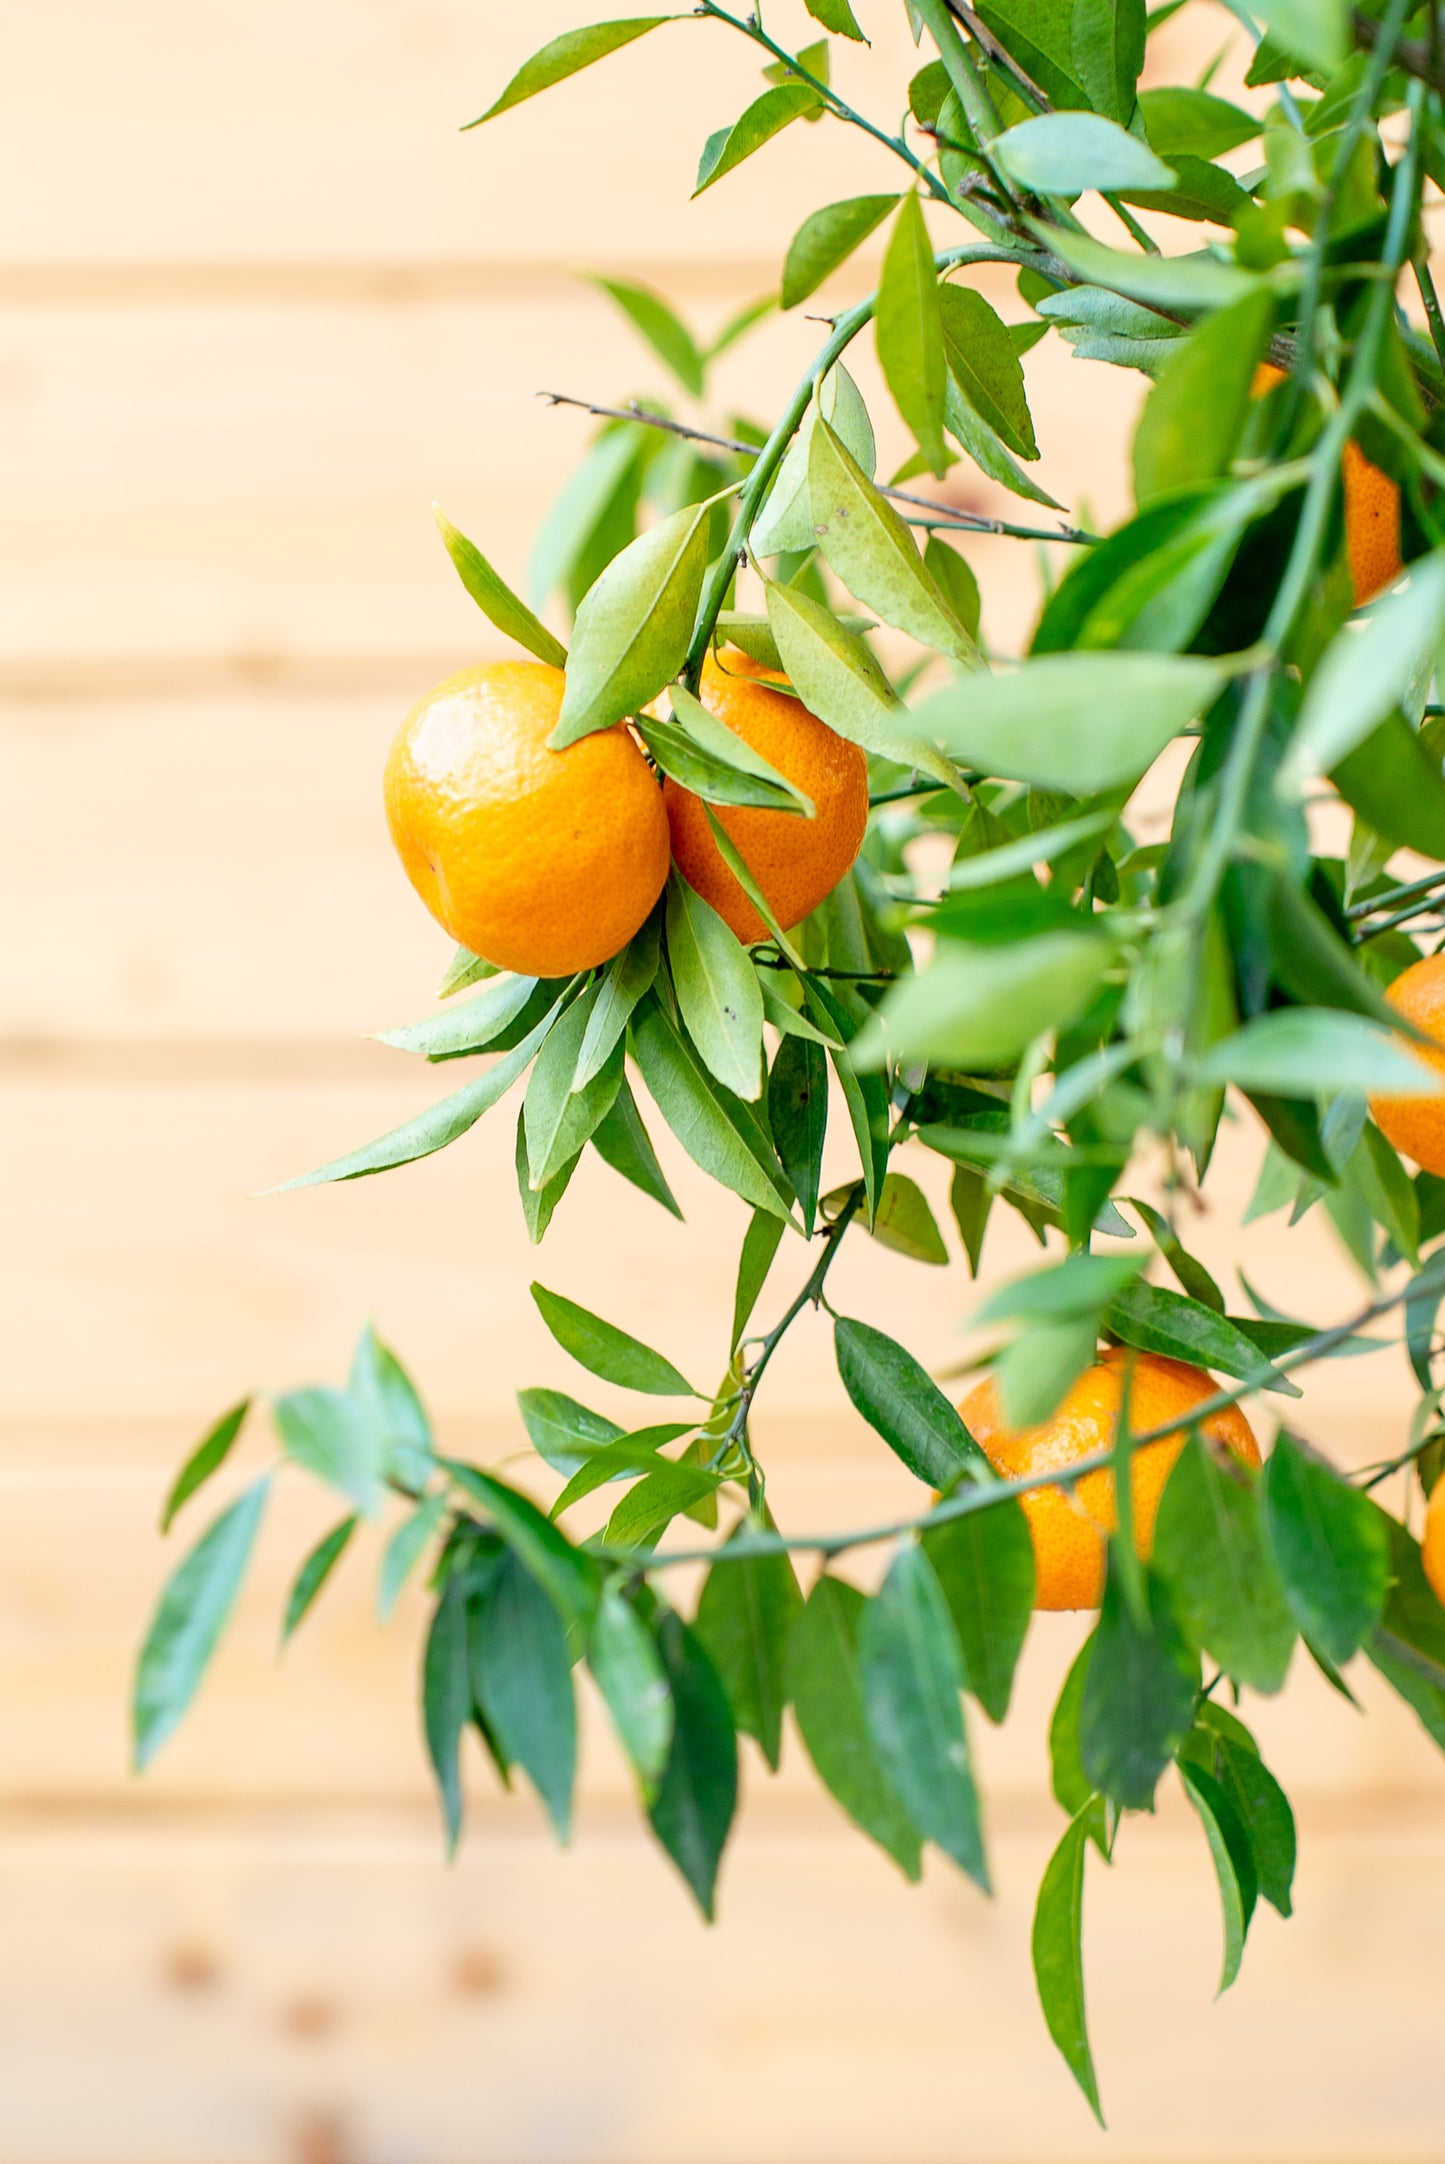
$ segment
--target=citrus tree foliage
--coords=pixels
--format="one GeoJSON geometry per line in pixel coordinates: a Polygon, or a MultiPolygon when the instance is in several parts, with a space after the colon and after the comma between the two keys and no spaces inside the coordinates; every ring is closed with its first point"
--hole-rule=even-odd
{"type": "MultiPolygon", "coordinates": [[[[661,402],[614,409],[537,536],[530,588],[576,618],[570,652],[449,522],[441,532],[468,593],[511,640],[567,672],[559,744],[630,717],[653,763],[707,801],[807,818],[809,802],[697,701],[703,658],[726,643],[781,671],[808,708],[869,754],[872,813],[865,850],[826,903],[789,935],[718,826],[719,845],[771,934],[748,951],[678,875],[644,929],[609,964],[566,981],[519,980],[459,953],[437,1012],[388,1040],[462,1079],[408,1123],[305,1177],[352,1180],[446,1148],[514,1092],[520,1207],[540,1241],[585,1150],[679,1215],[651,1138],[658,1124],[747,1207],[732,1314],[717,1317],[715,1375],[683,1376],[664,1349],[537,1283],[539,1314],[582,1371],[633,1395],[626,1428],[555,1388],[522,1389],[519,1419],[554,1493],[439,1454],[413,1384],[369,1331],[345,1387],[293,1390],[270,1407],[282,1456],[336,1490],[344,1515],[298,1571],[283,1629],[298,1626],[363,1522],[384,1522],[379,1609],[421,1577],[431,1602],[421,1699],[449,1842],[462,1830],[464,1749],[529,1780],[565,1840],[577,1757],[574,1669],[585,1664],[635,1770],[642,1808],[708,1917],[738,1797],[739,1734],[776,1767],[787,1710],[824,1786],[910,1879],[931,1842],[986,1892],[989,1851],[968,1734],[1003,1717],[1035,1598],[1021,1493],[1111,1467],[1127,1492],[1132,1433],[1060,1473],[1002,1480],[910,1350],[825,1298],[840,1243],[865,1237],[937,1267],[949,1249],[908,1163],[944,1158],[961,1247],[975,1270],[992,1212],[1018,1212],[1045,1249],[1036,1272],[991,1297],[1010,1417],[1041,1421],[1103,1343],[1180,1358],[1223,1378],[1205,1411],[1268,1390],[1286,1415],[1298,1368],[1404,1341],[1422,1396],[1382,1466],[1346,1475],[1284,1426],[1258,1475],[1192,1433],[1165,1488],[1151,1560],[1114,1537],[1101,1613],[1052,1717],[1053,1787],[1067,1822],[1039,1893],[1033,1952],[1047,2026],[1096,2111],[1079,1938],[1084,1888],[1168,1775],[1183,1787],[1220,1889],[1228,1985],[1260,1900],[1290,1912],[1294,1821],[1237,1704],[1282,1689],[1292,1662],[1371,1662],[1445,1747],[1445,1622],[1409,1527],[1408,1480],[1439,1470],[1436,1314],[1445,1282],[1445,1179],[1405,1167],[1367,1108],[1373,1096],[1432,1086],[1382,994],[1438,938],[1445,855],[1444,713],[1430,701],[1445,618],[1445,372],[1402,304],[1412,287],[1445,351],[1420,221],[1426,176],[1445,173],[1437,27],[1402,1],[1276,0],[1236,33],[1254,40],[1249,110],[1199,86],[1138,87],[1152,28],[1140,0],[905,0],[920,52],[903,127],[858,113],[829,86],[830,39],[863,37],[849,0],[808,0],[820,34],[800,52],[708,0],[694,12],[603,23],[554,38],[501,91],[489,120],[646,34],[675,40],[677,81],[703,98],[709,36],[751,39],[764,70],[756,97],[701,145],[699,193],[806,124],[863,129],[897,155],[896,187],[818,207],[783,250],[776,306],[799,308],[871,234],[883,238],[878,291],[833,317],[804,376],[771,422],[678,423],[661,402]],[[774,1524],[749,1419],[783,1334],[823,1309],[846,1396],[920,1485],[899,1523],[805,1531],[774,1524]],[[1356,1315],[1300,1318],[1219,1286],[1187,1247],[1175,1205],[1206,1177],[1225,1106],[1260,1132],[1264,1165],[1250,1210],[1330,1219],[1366,1281],[1356,1315]],[[1070,525],[1047,491],[1022,358],[1048,336],[1149,379],[1133,449],[1134,513],[1102,537],[1070,525]],[[1021,658],[995,652],[965,544],[978,528],[1059,542],[1065,562],[1021,658]],[[849,354],[869,338],[917,451],[885,486],[849,354]],[[1129,800],[1154,760],[1184,740],[1168,840],[1138,843],[1129,800]],[[959,463],[1020,498],[1016,524],[950,513],[927,487],[959,463]],[[1341,499],[1363,472],[1398,523],[1362,571],[1341,499]],[[1344,856],[1319,847],[1307,813],[1325,795],[1352,815],[1344,856]],[[973,281],[979,265],[1012,267],[1019,306],[1005,322],[973,281]],[[853,1177],[821,1191],[828,1121],[851,1131],[853,1177]],[[1169,1166],[1161,1207],[1134,1197],[1142,1155],[1169,1166]],[[682,1562],[707,1566],[692,1615],[671,1597],[682,1562]],[[952,861],[942,880],[909,870],[922,836],[952,861]],[[583,1538],[575,1506],[604,1488],[611,1515],[583,1538]],[[1138,213],[1173,216],[1164,255],[1138,213]]],[[[134,1721],[143,1764],[183,1715],[236,1597],[274,1475],[263,1475],[218,1518],[168,1583],[140,1662],[134,1721]]],[[[691,398],[771,296],[706,345],[650,290],[604,282],[670,379],[691,398]]],[[[166,1521],[224,1464],[248,1412],[238,1405],[205,1438],[177,1480],[166,1521]]]]}

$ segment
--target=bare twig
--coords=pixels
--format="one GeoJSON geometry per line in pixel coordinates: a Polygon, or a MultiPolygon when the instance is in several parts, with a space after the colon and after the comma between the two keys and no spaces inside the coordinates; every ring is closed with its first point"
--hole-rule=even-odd
{"type": "Polygon", "coordinates": [[[945,5],[990,58],[1005,69],[1042,114],[1054,111],[1051,100],[1017,60],[996,38],[965,0],[945,0],[945,5]]]}

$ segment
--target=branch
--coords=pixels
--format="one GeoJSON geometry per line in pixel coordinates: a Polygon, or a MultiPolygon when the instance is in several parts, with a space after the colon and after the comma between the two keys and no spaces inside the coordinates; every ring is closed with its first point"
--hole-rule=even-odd
{"type": "MultiPolygon", "coordinates": [[[[1445,92],[1445,71],[1434,57],[1428,42],[1396,37],[1390,51],[1390,64],[1438,91],[1445,92]]],[[[1357,9],[1352,11],[1350,25],[1355,45],[1372,51],[1381,43],[1385,33],[1383,25],[1357,9]]]]}
{"type": "MultiPolygon", "coordinates": [[[[1056,529],[1028,527],[961,510],[901,489],[875,483],[880,493],[892,500],[938,514],[935,518],[914,522],[931,528],[957,530],[1031,540],[1060,541],[1075,545],[1096,545],[1099,537],[1085,530],[1063,525],[1056,529]]],[[[536,393],[552,405],[572,407],[600,418],[621,420],[653,427],[681,438],[754,459],[759,456],[760,446],[697,428],[655,413],[633,401],[623,407],[607,406],[549,390],[536,393]]]]}

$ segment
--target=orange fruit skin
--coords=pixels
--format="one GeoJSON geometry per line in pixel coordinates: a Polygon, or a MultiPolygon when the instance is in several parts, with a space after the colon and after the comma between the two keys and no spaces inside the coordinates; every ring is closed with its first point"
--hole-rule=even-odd
{"type": "Polygon", "coordinates": [[[666,880],[669,863],[668,825],[659,788],[635,740],[620,723],[556,752],[547,744],[560,712],[564,672],[537,661],[501,661],[463,670],[436,687],[409,714],[392,745],[385,772],[385,805],[391,836],[409,878],[431,913],[455,940],[499,968],[540,977],[562,977],[609,960],[644,923],[666,880]]]}
{"type": "MultiPolygon", "coordinates": [[[[712,808],[785,931],[797,924],[829,894],[855,861],[863,841],[868,817],[868,772],[865,752],[836,733],[791,696],[767,688],[767,678],[782,680],[735,649],[726,649],[722,667],[711,653],[703,666],[700,702],[814,801],[814,819],[756,808],[723,806],[712,808]]],[[[673,857],[691,886],[713,907],[745,945],[767,938],[767,928],[718,851],[702,801],[669,778],[663,792],[673,857]]]]}
{"type": "MultiPolygon", "coordinates": [[[[1004,1420],[996,1378],[985,1377],[958,1409],[967,1427],[1002,1477],[1013,1478],[1064,1467],[1112,1446],[1121,1401],[1126,1360],[1134,1360],[1129,1422],[1137,1433],[1186,1417],[1192,1408],[1216,1393],[1217,1385],[1207,1372],[1170,1358],[1112,1348],[1076,1380],[1049,1421],[1020,1430],[1004,1420]]],[[[1021,1496],[1036,1551],[1036,1608],[1058,1610],[1098,1607],[1102,1598],[1106,1564],[1106,1538],[1118,1525],[1113,1472],[1102,1470],[1086,1475],[1070,1488],[1042,1487],[1021,1496]]],[[[1159,1499],[1189,1431],[1181,1431],[1138,1449],[1130,1465],[1136,1550],[1146,1561],[1150,1555],[1159,1499]]],[[[1202,1423],[1205,1434],[1228,1447],[1240,1461],[1258,1468],[1261,1456],[1249,1423],[1235,1405],[1210,1414],[1202,1423]]]]}
{"type": "MultiPolygon", "coordinates": [[[[1361,606],[1392,585],[1402,572],[1400,494],[1397,484],[1366,458],[1354,441],[1346,444],[1342,466],[1347,551],[1356,603],[1361,606]]],[[[1284,380],[1284,372],[1271,364],[1262,362],[1256,372],[1252,393],[1257,396],[1284,380]]]]}
{"type": "MultiPolygon", "coordinates": [[[[1370,1112],[1390,1142],[1428,1172],[1445,1176],[1445,1096],[1414,1094],[1370,1098],[1370,1112]]],[[[1410,1041],[1406,1047],[1413,1056],[1445,1076],[1445,954],[1422,959],[1402,972],[1386,990],[1386,1000],[1439,1045],[1438,1051],[1410,1041]]]]}
{"type": "Polygon", "coordinates": [[[1422,1546],[1422,1562],[1425,1574],[1438,1600],[1445,1605],[1445,1478],[1436,1481],[1427,1506],[1422,1546]]]}

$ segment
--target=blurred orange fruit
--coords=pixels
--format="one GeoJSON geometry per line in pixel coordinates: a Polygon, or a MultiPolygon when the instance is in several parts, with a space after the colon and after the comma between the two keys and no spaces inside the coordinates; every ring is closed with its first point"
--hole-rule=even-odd
{"type": "Polygon", "coordinates": [[[558,718],[565,681],[562,670],[536,661],[502,661],[466,669],[431,690],[405,720],[390,750],[385,773],[385,804],[391,835],[409,878],[431,913],[455,940],[499,968],[541,977],[561,977],[607,961],[639,930],[664,886],[669,866],[668,823],[655,777],[632,735],[619,723],[557,752],[547,742],[558,718]]]}
{"type": "Polygon", "coordinates": [[[1445,1605],[1445,1477],[1436,1481],[1427,1506],[1422,1547],[1422,1560],[1425,1574],[1438,1600],[1445,1605]]]}
{"type": "MultiPolygon", "coordinates": [[[[1390,1142],[1428,1172],[1445,1176],[1445,1095],[1418,1094],[1371,1097],[1370,1112],[1390,1142]]],[[[1420,960],[1402,972],[1384,994],[1388,1002],[1440,1046],[1437,1051],[1412,1042],[1406,1046],[1413,1055],[1445,1077],[1445,953],[1420,960]]]]}
{"type": "MultiPolygon", "coordinates": [[[[814,802],[815,818],[749,807],[718,806],[713,809],[784,931],[797,924],[829,894],[851,867],[861,848],[868,818],[868,772],[865,752],[823,723],[794,697],[767,687],[783,679],[730,647],[719,659],[710,654],[704,664],[699,693],[702,704],[814,802]]],[[[767,938],[767,927],[719,852],[702,801],[669,777],[663,790],[673,856],[684,876],[745,944],[767,938]]]]}
{"type": "MultiPolygon", "coordinates": [[[[1393,583],[1402,572],[1400,496],[1397,484],[1367,459],[1353,441],[1346,444],[1342,465],[1347,550],[1357,606],[1369,601],[1393,583]]],[[[1256,397],[1286,379],[1284,371],[1269,363],[1261,363],[1254,377],[1253,392],[1256,397]]]]}
{"type": "MultiPolygon", "coordinates": [[[[1186,1440],[1188,1413],[1218,1390],[1207,1372],[1170,1358],[1111,1347],[1072,1386],[1046,1423],[1023,1428],[1011,1427],[1004,1418],[996,1378],[985,1377],[958,1409],[965,1424],[999,1473],[1008,1479],[1066,1467],[1113,1446],[1127,1360],[1133,1363],[1129,1418],[1133,1432],[1146,1432],[1179,1421],[1179,1431],[1140,1448],[1130,1461],[1135,1544],[1143,1559],[1151,1554],[1155,1521],[1164,1484],[1186,1440]]],[[[1118,1525],[1113,1471],[1097,1469],[1066,1488],[1040,1487],[1020,1497],[1035,1545],[1036,1608],[1054,1610],[1096,1607],[1103,1596],[1107,1537],[1118,1525]]],[[[1206,1435],[1228,1447],[1244,1463],[1257,1467],[1261,1459],[1250,1425],[1236,1405],[1209,1414],[1201,1424],[1206,1435]]]]}

